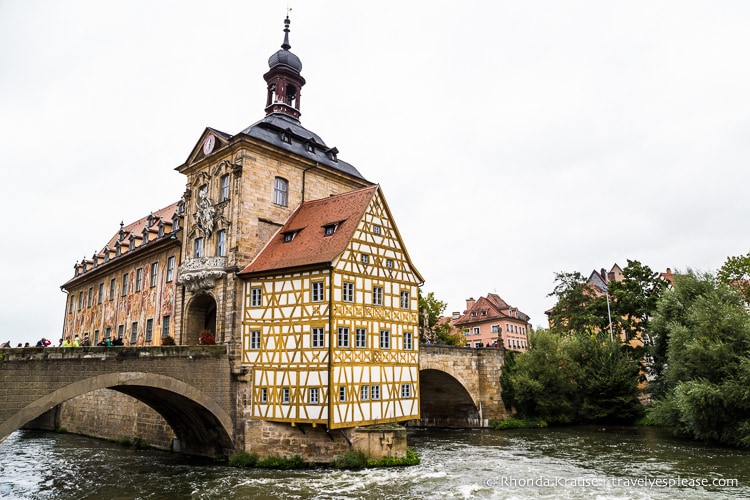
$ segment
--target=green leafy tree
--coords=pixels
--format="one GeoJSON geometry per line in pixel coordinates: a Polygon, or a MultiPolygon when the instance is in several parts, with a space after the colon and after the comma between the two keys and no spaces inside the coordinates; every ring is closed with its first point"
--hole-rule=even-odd
{"type": "Polygon", "coordinates": [[[422,343],[427,341],[451,345],[464,345],[464,336],[454,331],[449,322],[440,320],[447,306],[445,302],[441,301],[435,297],[434,293],[430,292],[425,295],[420,287],[418,296],[419,312],[419,321],[422,343]]]}
{"type": "Polygon", "coordinates": [[[564,424],[594,422],[632,422],[644,412],[639,399],[639,363],[632,355],[632,351],[624,346],[609,341],[609,337],[602,334],[582,335],[560,335],[544,330],[536,330],[529,333],[530,348],[527,352],[513,355],[508,358],[501,377],[502,395],[506,407],[514,406],[521,418],[540,419],[553,424],[564,424]]]}
{"type": "Polygon", "coordinates": [[[750,317],[742,295],[710,273],[699,274],[691,272],[676,277],[674,290],[668,291],[660,302],[654,324],[669,337],[666,346],[666,363],[662,371],[662,397],[655,402],[652,414],[654,420],[677,434],[690,436],[699,440],[712,441],[735,446],[750,447],[750,317]]]}
{"type": "Polygon", "coordinates": [[[651,316],[655,313],[657,304],[668,284],[658,273],[653,271],[647,266],[635,260],[628,260],[626,266],[623,270],[623,279],[619,281],[610,281],[608,285],[611,301],[611,312],[613,324],[617,324],[617,330],[625,333],[625,341],[635,338],[643,338],[643,334],[648,328],[651,316]]]}
{"type": "Polygon", "coordinates": [[[720,281],[735,288],[741,293],[744,298],[745,302],[750,303],[750,253],[746,254],[747,255],[728,257],[718,272],[718,277],[720,281]]]}
{"type": "Polygon", "coordinates": [[[595,305],[598,298],[592,287],[588,283],[587,278],[578,272],[566,273],[556,273],[555,280],[556,284],[554,290],[548,295],[557,297],[557,303],[551,310],[549,316],[550,329],[554,332],[562,334],[581,333],[591,333],[601,329],[600,305],[595,305]]]}

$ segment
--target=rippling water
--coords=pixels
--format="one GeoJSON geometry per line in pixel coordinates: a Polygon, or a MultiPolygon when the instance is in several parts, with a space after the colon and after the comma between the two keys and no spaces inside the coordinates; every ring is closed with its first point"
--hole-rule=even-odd
{"type": "Polygon", "coordinates": [[[649,428],[569,428],[503,431],[475,430],[409,430],[409,440],[423,461],[415,467],[345,471],[322,468],[300,471],[277,471],[257,469],[236,469],[208,461],[152,450],[131,450],[112,443],[78,436],[34,431],[17,431],[0,445],[0,498],[109,499],[237,499],[241,498],[286,499],[399,499],[528,498],[605,499],[750,498],[750,453],[678,441],[649,428]],[[680,479],[684,485],[667,485],[680,479]]]}

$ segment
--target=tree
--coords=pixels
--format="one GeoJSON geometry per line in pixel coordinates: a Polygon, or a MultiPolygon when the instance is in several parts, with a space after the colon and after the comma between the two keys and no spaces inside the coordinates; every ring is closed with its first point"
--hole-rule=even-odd
{"type": "Polygon", "coordinates": [[[563,334],[578,333],[591,333],[600,328],[601,319],[597,313],[598,307],[593,305],[597,300],[597,296],[585,277],[579,272],[566,273],[560,272],[555,275],[556,284],[554,290],[548,296],[557,296],[557,302],[550,312],[549,317],[550,328],[554,332],[563,334]]]}
{"type": "Polygon", "coordinates": [[[666,427],[676,434],[691,436],[695,439],[750,448],[750,314],[745,307],[744,297],[734,288],[726,285],[722,280],[709,273],[699,274],[692,272],[676,277],[674,290],[666,292],[659,304],[654,323],[668,338],[666,350],[666,365],[662,371],[662,397],[655,402],[652,415],[657,423],[666,427]]]}
{"type": "Polygon", "coordinates": [[[556,296],[558,300],[551,312],[549,320],[553,331],[564,334],[604,334],[609,335],[610,319],[613,333],[618,337],[624,333],[624,341],[641,337],[656,309],[657,302],[668,284],[660,275],[636,260],[628,260],[627,265],[623,270],[623,278],[619,281],[612,280],[607,283],[607,290],[600,291],[580,273],[556,273],[556,287],[548,296],[556,296]]]}
{"type": "Polygon", "coordinates": [[[625,334],[625,341],[643,337],[643,332],[647,330],[651,316],[655,313],[658,300],[663,294],[668,284],[660,275],[638,261],[627,260],[627,264],[623,271],[623,279],[619,281],[610,281],[608,285],[611,302],[612,321],[619,325],[617,329],[625,334]]]}
{"type": "Polygon", "coordinates": [[[542,419],[549,423],[563,424],[593,422],[632,422],[644,411],[639,400],[639,364],[627,347],[609,341],[608,335],[599,334],[562,336],[546,330],[536,330],[529,333],[530,348],[527,352],[516,354],[504,368],[501,382],[503,389],[502,397],[506,406],[515,406],[520,417],[542,419]]]}
{"type": "Polygon", "coordinates": [[[718,277],[721,282],[734,287],[742,294],[746,303],[750,303],[750,253],[746,254],[747,255],[728,257],[718,272],[718,277]]]}
{"type": "Polygon", "coordinates": [[[454,332],[449,322],[441,320],[443,313],[447,307],[446,303],[437,299],[432,291],[425,295],[420,287],[418,296],[419,318],[419,322],[422,342],[433,342],[451,345],[464,345],[464,336],[454,332]]]}

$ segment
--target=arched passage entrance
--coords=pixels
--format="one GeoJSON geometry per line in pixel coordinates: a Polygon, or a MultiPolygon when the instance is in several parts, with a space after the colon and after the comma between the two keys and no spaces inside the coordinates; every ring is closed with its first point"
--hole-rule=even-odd
{"type": "Polygon", "coordinates": [[[194,345],[199,343],[200,336],[202,331],[209,330],[216,338],[217,308],[217,304],[214,298],[208,294],[202,294],[195,297],[190,301],[185,319],[184,332],[182,343],[189,345],[194,345]]]}
{"type": "Polygon", "coordinates": [[[421,418],[415,425],[420,426],[458,428],[477,427],[480,420],[480,412],[467,389],[457,379],[445,372],[434,369],[420,370],[420,392],[421,418]]]}

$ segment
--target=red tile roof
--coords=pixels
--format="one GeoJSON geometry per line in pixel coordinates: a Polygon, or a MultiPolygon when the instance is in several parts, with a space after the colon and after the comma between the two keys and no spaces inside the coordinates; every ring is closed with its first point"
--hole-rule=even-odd
{"type": "Polygon", "coordinates": [[[379,187],[374,185],[346,193],[303,203],[292,213],[283,226],[271,239],[252,262],[239,273],[241,275],[330,263],[345,250],[351,239],[369,204],[379,187]],[[329,236],[325,236],[325,226],[336,224],[335,232],[329,236]],[[284,241],[285,235],[290,233],[294,235],[292,241],[284,241]]]}

